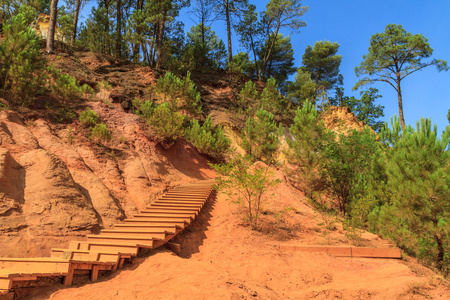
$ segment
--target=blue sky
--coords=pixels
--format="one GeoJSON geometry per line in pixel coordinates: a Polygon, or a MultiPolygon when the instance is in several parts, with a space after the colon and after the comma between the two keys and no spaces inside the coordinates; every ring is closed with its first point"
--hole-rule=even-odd
{"type": "MultiPolygon", "coordinates": [[[[425,1],[411,0],[379,0],[375,1],[363,0],[304,0],[303,5],[309,6],[309,11],[303,16],[303,20],[307,23],[307,27],[302,28],[300,33],[291,36],[295,55],[295,65],[300,66],[305,47],[312,45],[317,41],[326,40],[340,43],[339,53],[343,57],[340,69],[344,77],[345,95],[359,97],[359,91],[352,92],[351,89],[358,80],[353,69],[361,63],[363,55],[367,54],[371,35],[383,31],[386,25],[391,23],[404,25],[405,30],[413,34],[422,33],[428,40],[434,51],[432,58],[442,59],[450,62],[450,19],[448,15],[450,8],[450,0],[429,0],[425,1]]],[[[422,117],[431,118],[433,123],[438,125],[439,133],[448,125],[447,113],[450,108],[450,72],[438,72],[435,67],[431,66],[409,76],[402,81],[403,105],[406,124],[414,125],[422,117]]],[[[398,114],[397,93],[390,85],[382,83],[376,83],[371,86],[377,88],[383,97],[378,99],[378,104],[385,105],[385,115],[384,120],[389,121],[394,114],[398,114]]],[[[226,28],[223,21],[217,21],[211,27],[226,43],[226,28]]],[[[189,31],[190,27],[194,25],[187,14],[187,8],[180,12],[180,18],[185,24],[185,32],[189,31]]],[[[249,1],[257,6],[257,11],[264,11],[268,0],[258,1],[249,1]]],[[[233,54],[243,50],[239,45],[236,36],[233,36],[233,54]]],[[[90,8],[86,7],[83,13],[84,17],[90,13],[90,8]]]]}

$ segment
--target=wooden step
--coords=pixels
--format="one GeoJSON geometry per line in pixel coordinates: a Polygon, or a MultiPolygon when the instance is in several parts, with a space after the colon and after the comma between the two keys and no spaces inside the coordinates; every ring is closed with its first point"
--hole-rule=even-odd
{"type": "Polygon", "coordinates": [[[174,195],[166,195],[161,197],[157,200],[163,200],[167,199],[185,201],[189,200],[192,201],[202,201],[202,202],[206,200],[207,196],[196,196],[174,195]]]}
{"type": "Polygon", "coordinates": [[[146,213],[140,213],[133,216],[134,218],[149,217],[172,218],[195,218],[197,214],[196,212],[165,212],[167,213],[161,212],[148,212],[146,213]]]}
{"type": "Polygon", "coordinates": [[[210,194],[210,191],[199,192],[189,191],[170,191],[164,194],[165,195],[182,195],[199,196],[206,196],[210,194]]]}
{"type": "MultiPolygon", "coordinates": [[[[118,263],[121,256],[118,252],[107,252],[105,251],[101,252],[97,251],[81,250],[70,249],[56,248],[52,248],[51,257],[69,259],[69,260],[82,261],[108,262],[109,263],[118,263]]],[[[126,256],[129,257],[131,256],[126,256]]]]}
{"type": "Polygon", "coordinates": [[[125,254],[132,256],[136,256],[140,247],[133,243],[130,244],[110,242],[108,243],[93,241],[72,241],[69,245],[69,249],[85,250],[98,251],[116,252],[122,255],[125,254]]]}
{"type": "Polygon", "coordinates": [[[177,233],[183,229],[184,227],[173,225],[172,226],[168,225],[165,226],[152,224],[115,224],[113,229],[122,230],[143,230],[154,231],[152,230],[159,231],[163,230],[171,233],[177,233]]]}
{"type": "Polygon", "coordinates": [[[0,273],[11,272],[17,272],[31,274],[54,274],[52,273],[66,274],[68,273],[70,264],[69,260],[65,259],[42,257],[36,258],[0,258],[0,273]]]}
{"type": "Polygon", "coordinates": [[[193,213],[198,213],[200,212],[200,208],[173,208],[175,207],[169,208],[162,208],[154,207],[150,207],[140,211],[140,213],[144,213],[142,214],[149,213],[166,213],[170,214],[170,213],[174,214],[193,213]]]}
{"type": "Polygon", "coordinates": [[[190,223],[183,220],[178,220],[180,219],[174,220],[159,220],[161,221],[154,220],[150,220],[142,218],[137,218],[139,219],[130,219],[124,220],[125,224],[144,224],[148,225],[175,226],[179,226],[183,228],[187,227],[190,223]]]}
{"type": "Polygon", "coordinates": [[[134,215],[134,218],[126,221],[137,220],[142,220],[156,222],[161,221],[166,222],[179,221],[190,222],[193,218],[190,216],[163,216],[165,215],[152,216],[141,214],[136,214],[138,215],[134,215]]]}
{"type": "Polygon", "coordinates": [[[173,232],[171,233],[167,231],[161,230],[162,231],[148,230],[122,230],[115,229],[111,230],[102,230],[101,234],[100,235],[124,237],[137,238],[152,238],[165,239],[167,235],[174,235],[175,233],[173,232]]]}
{"type": "Polygon", "coordinates": [[[154,238],[134,238],[119,236],[94,235],[88,235],[87,237],[89,242],[93,241],[94,242],[99,243],[97,242],[104,243],[125,244],[130,245],[128,244],[132,244],[148,248],[152,248],[153,246],[153,241],[158,239],[154,238]]]}
{"type": "Polygon", "coordinates": [[[180,206],[183,205],[199,205],[203,206],[205,202],[206,201],[196,201],[178,200],[174,199],[172,200],[168,199],[165,199],[161,200],[157,200],[153,203],[158,204],[175,204],[180,206]]]}
{"type": "Polygon", "coordinates": [[[189,204],[189,203],[180,204],[176,204],[164,202],[160,203],[157,202],[153,203],[148,207],[147,208],[189,208],[196,208],[200,209],[202,208],[204,204],[202,203],[189,204]]]}

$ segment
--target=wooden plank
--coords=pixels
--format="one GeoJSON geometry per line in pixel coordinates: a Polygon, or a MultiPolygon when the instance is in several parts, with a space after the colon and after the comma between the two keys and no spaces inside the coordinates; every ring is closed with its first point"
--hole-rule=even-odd
{"type": "Polygon", "coordinates": [[[99,265],[93,265],[91,272],[90,278],[92,282],[96,282],[98,277],[99,265]]]}
{"type": "Polygon", "coordinates": [[[352,250],[352,256],[354,257],[358,257],[379,258],[389,258],[400,259],[401,257],[401,253],[400,249],[394,248],[361,248],[353,247],[352,250]]]}
{"type": "Polygon", "coordinates": [[[181,245],[177,243],[167,242],[166,241],[165,246],[166,248],[178,254],[179,253],[181,252],[181,245]]]}
{"type": "Polygon", "coordinates": [[[12,280],[9,278],[0,278],[0,289],[8,290],[10,289],[12,284],[12,280]]]}
{"type": "Polygon", "coordinates": [[[64,278],[63,284],[67,286],[71,286],[73,281],[74,269],[74,265],[71,264],[69,268],[69,272],[68,273],[64,278]]]}

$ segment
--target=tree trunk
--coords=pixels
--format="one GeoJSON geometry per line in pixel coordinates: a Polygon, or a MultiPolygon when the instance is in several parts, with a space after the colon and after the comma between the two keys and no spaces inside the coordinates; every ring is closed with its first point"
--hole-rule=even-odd
{"type": "MultiPolygon", "coordinates": [[[[140,43],[135,43],[135,44],[133,48],[133,57],[137,58],[140,50],[140,43]]],[[[143,10],[144,0],[140,0],[138,1],[137,2],[136,9],[143,10]]],[[[136,30],[136,34],[139,36],[141,33],[141,32],[140,28],[136,30]]]]}
{"type": "Polygon", "coordinates": [[[116,32],[117,30],[116,47],[116,56],[117,58],[121,58],[121,49],[122,37],[121,32],[122,22],[121,24],[122,17],[122,13],[121,0],[117,0],[117,13],[116,11],[117,17],[117,27],[116,32]]]}
{"type": "Polygon", "coordinates": [[[167,16],[167,11],[165,8],[162,13],[162,17],[159,23],[159,26],[157,40],[157,57],[155,69],[159,70],[161,66],[162,55],[163,37],[165,24],[166,14],[167,16]]]}
{"type": "Polygon", "coordinates": [[[401,79],[400,78],[400,74],[397,74],[397,81],[396,79],[397,85],[398,100],[399,112],[399,116],[401,124],[402,130],[405,128],[405,122],[403,113],[402,96],[401,88],[400,83],[401,79]]]}
{"type": "Polygon", "coordinates": [[[76,5],[74,18],[73,27],[73,31],[71,40],[71,44],[74,45],[77,33],[77,26],[79,15],[79,13],[81,5],[81,0],[76,0],[76,5]]]}
{"type": "Polygon", "coordinates": [[[225,3],[225,10],[227,27],[227,31],[228,47],[228,60],[231,64],[232,58],[232,50],[231,31],[231,26],[230,21],[231,23],[230,17],[229,4],[229,0],[226,0],[225,3]]]}
{"type": "Polygon", "coordinates": [[[51,9],[50,15],[50,19],[47,37],[47,45],[46,50],[49,54],[53,53],[54,49],[54,44],[55,32],[57,20],[57,10],[58,0],[52,0],[50,9],[51,9]]]}

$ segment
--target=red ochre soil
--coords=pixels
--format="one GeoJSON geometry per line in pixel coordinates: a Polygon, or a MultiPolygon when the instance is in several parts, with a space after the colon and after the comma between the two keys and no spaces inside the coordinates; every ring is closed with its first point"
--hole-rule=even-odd
{"type": "MultiPolygon", "coordinates": [[[[285,217],[286,226],[298,225],[288,233],[288,240],[282,241],[275,239],[287,237],[279,234],[275,235],[250,230],[242,224],[242,217],[235,204],[231,204],[224,195],[220,194],[217,199],[210,202],[189,229],[177,239],[182,249],[179,256],[164,248],[152,252],[148,257],[138,258],[119,272],[103,277],[96,283],[66,288],[55,286],[45,290],[38,290],[27,299],[48,299],[55,300],[80,299],[275,299],[449,299],[450,291],[441,277],[408,258],[404,260],[352,258],[338,258],[322,253],[289,252],[274,248],[273,244],[304,245],[350,245],[339,225],[335,231],[329,232],[319,225],[323,220],[304,201],[301,193],[283,183],[277,188],[277,194],[265,208],[266,214],[288,208],[285,217]]],[[[363,233],[361,242],[363,246],[380,247],[389,247],[389,242],[369,233],[363,233]]],[[[270,219],[265,215],[262,223],[270,219]]],[[[280,170],[277,175],[282,178],[280,170]]]]}

